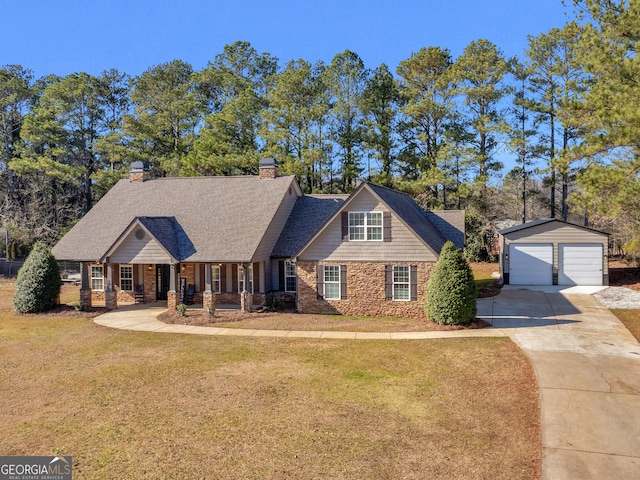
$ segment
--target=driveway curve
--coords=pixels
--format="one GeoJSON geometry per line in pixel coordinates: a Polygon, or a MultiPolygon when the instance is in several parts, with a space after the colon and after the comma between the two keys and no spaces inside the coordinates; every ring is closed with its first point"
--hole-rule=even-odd
{"type": "Polygon", "coordinates": [[[128,330],[191,334],[303,338],[398,340],[488,336],[509,336],[530,358],[538,381],[540,396],[543,458],[542,467],[542,480],[575,479],[638,478],[640,470],[640,345],[616,317],[590,294],[555,288],[518,288],[506,285],[497,297],[478,300],[478,316],[491,324],[491,328],[476,330],[384,333],[317,331],[253,330],[166,324],[156,318],[165,309],[161,307],[123,307],[95,318],[95,323],[108,327],[128,330]]]}

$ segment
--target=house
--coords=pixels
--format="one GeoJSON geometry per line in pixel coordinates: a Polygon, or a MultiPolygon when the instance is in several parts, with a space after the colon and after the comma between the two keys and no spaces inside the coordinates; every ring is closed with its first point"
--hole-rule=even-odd
{"type": "Polygon", "coordinates": [[[499,230],[499,256],[501,276],[505,284],[522,285],[608,285],[608,234],[586,227],[575,225],[556,219],[544,218],[499,230]]]}
{"type": "Polygon", "coordinates": [[[73,260],[81,263],[81,302],[84,306],[102,300],[110,310],[125,302],[132,302],[138,297],[146,302],[165,301],[170,309],[193,295],[193,301],[206,307],[213,304],[238,304],[245,310],[264,303],[267,293],[289,296],[302,313],[333,313],[363,315],[422,316],[426,284],[444,241],[451,240],[461,249],[464,244],[464,211],[425,212],[408,195],[364,181],[351,195],[303,195],[294,176],[279,176],[275,159],[262,159],[259,176],[168,178],[150,179],[147,166],[141,162],[133,163],[129,179],[120,180],[53,248],[52,252],[58,260],[73,260]]]}

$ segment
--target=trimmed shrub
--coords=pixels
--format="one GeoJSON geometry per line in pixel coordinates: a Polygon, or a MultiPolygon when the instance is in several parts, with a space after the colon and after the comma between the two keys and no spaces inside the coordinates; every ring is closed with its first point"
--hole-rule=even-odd
{"type": "Polygon", "coordinates": [[[181,303],[180,304],[176,306],[176,311],[178,315],[179,316],[181,317],[185,315],[187,308],[185,304],[181,303]]]}
{"type": "Polygon", "coordinates": [[[476,301],[476,287],[472,271],[461,251],[456,248],[452,242],[446,242],[442,249],[439,259],[432,273],[427,289],[425,304],[425,311],[427,318],[439,324],[446,325],[464,325],[473,321],[477,312],[476,301]]]}
{"type": "Polygon", "coordinates": [[[18,272],[13,303],[15,310],[21,313],[34,313],[46,311],[55,307],[60,293],[61,283],[59,267],[48,246],[41,242],[37,242],[18,272]]]}

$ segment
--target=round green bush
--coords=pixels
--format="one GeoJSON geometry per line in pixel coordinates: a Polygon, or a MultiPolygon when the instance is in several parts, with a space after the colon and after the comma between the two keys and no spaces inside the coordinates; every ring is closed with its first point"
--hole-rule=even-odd
{"type": "Polygon", "coordinates": [[[46,311],[55,307],[60,293],[61,283],[59,267],[48,246],[38,241],[34,246],[31,252],[18,272],[13,303],[15,310],[21,313],[34,313],[46,311]]]}
{"type": "Polygon", "coordinates": [[[461,251],[456,248],[452,242],[446,242],[442,249],[439,259],[431,275],[427,290],[425,305],[425,311],[427,318],[439,324],[446,325],[464,325],[473,321],[477,312],[476,301],[476,287],[472,271],[461,251]]]}

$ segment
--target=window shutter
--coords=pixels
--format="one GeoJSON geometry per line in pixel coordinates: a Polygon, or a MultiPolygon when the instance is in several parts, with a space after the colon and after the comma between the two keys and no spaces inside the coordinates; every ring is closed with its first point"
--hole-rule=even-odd
{"type": "Polygon", "coordinates": [[[238,291],[238,264],[233,264],[231,265],[232,269],[232,288],[231,293],[241,293],[239,292],[238,291]]]}
{"type": "Polygon", "coordinates": [[[349,235],[348,216],[348,212],[342,212],[342,217],[341,215],[342,223],[342,241],[348,241],[349,239],[349,235]]]}
{"type": "Polygon", "coordinates": [[[383,241],[386,242],[390,242],[391,240],[391,213],[389,212],[383,212],[383,241]]]}
{"type": "Polygon", "coordinates": [[[113,287],[115,290],[116,285],[120,291],[121,289],[120,268],[120,264],[114,264],[113,267],[113,282],[112,289],[113,287]]]}
{"type": "Polygon", "coordinates": [[[226,293],[227,291],[227,285],[226,278],[227,266],[227,264],[220,265],[220,293],[226,293]]]}
{"type": "Polygon", "coordinates": [[[340,296],[341,300],[347,299],[347,266],[345,265],[340,265],[340,296]]]}
{"type": "Polygon", "coordinates": [[[253,291],[250,293],[259,293],[260,291],[260,283],[259,285],[260,279],[260,264],[261,263],[257,262],[253,264],[253,291]]]}
{"type": "Polygon", "coordinates": [[[393,300],[393,265],[385,265],[385,286],[386,300],[393,300]]]}
{"type": "Polygon", "coordinates": [[[285,261],[281,259],[278,263],[279,273],[278,279],[279,279],[278,291],[284,291],[286,286],[285,285],[285,261]]]}
{"type": "Polygon", "coordinates": [[[321,300],[322,299],[324,298],[324,285],[323,281],[324,275],[324,269],[323,265],[317,263],[316,270],[317,293],[317,299],[321,300]]]}
{"type": "Polygon", "coordinates": [[[417,266],[413,265],[411,266],[410,267],[410,297],[411,301],[416,301],[418,300],[417,291],[417,266]]]}

